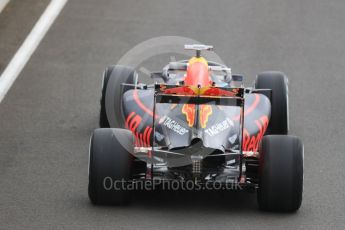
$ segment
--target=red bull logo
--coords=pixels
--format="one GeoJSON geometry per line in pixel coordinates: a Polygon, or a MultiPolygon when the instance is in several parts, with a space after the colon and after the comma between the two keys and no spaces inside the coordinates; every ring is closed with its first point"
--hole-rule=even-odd
{"type": "Polygon", "coordinates": [[[184,104],[182,109],[182,113],[185,114],[188,125],[191,127],[194,125],[195,121],[195,105],[193,104],[184,104]]]}
{"type": "MultiPolygon", "coordinates": [[[[195,122],[196,105],[192,104],[185,104],[182,109],[182,112],[186,117],[187,122],[190,127],[194,127],[193,126],[195,122]]],[[[212,106],[210,105],[200,105],[199,116],[199,120],[201,128],[206,128],[206,125],[208,121],[209,116],[212,114],[212,106]]]]}
{"type": "Polygon", "coordinates": [[[200,108],[199,118],[200,124],[202,128],[206,128],[206,125],[208,121],[209,116],[212,114],[212,109],[211,105],[201,105],[200,108]]]}
{"type": "Polygon", "coordinates": [[[269,120],[267,116],[263,116],[256,120],[255,119],[255,123],[259,129],[259,131],[257,135],[255,136],[250,136],[249,131],[248,133],[247,129],[244,129],[243,134],[243,151],[257,151],[259,146],[259,144],[265,133],[268,126],[269,120]]]}

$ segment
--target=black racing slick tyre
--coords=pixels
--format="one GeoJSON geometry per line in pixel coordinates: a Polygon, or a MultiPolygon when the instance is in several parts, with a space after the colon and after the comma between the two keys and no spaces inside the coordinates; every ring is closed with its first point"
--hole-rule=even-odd
{"type": "Polygon", "coordinates": [[[121,103],[122,99],[122,95],[128,90],[132,88],[128,86],[122,86],[121,83],[131,84],[135,84],[135,79],[136,73],[134,69],[130,67],[118,65],[107,67],[103,74],[102,89],[100,104],[100,109],[99,126],[102,128],[107,128],[111,127],[118,128],[124,128],[124,122],[122,114],[122,107],[121,103]],[[108,114],[110,116],[114,115],[114,118],[109,119],[108,114]],[[106,107],[108,104],[109,108],[106,107]]]}
{"type": "Polygon", "coordinates": [[[291,212],[297,211],[300,207],[302,202],[303,184],[303,145],[300,139],[294,136],[280,135],[269,135],[264,137],[263,137],[260,148],[259,179],[259,186],[257,196],[259,208],[264,211],[291,212]]]}
{"type": "Polygon", "coordinates": [[[257,75],[255,82],[255,89],[272,89],[271,100],[271,116],[269,124],[267,131],[267,134],[288,134],[289,126],[289,120],[288,97],[288,84],[287,86],[288,81],[287,77],[282,72],[272,71],[264,72],[257,75]]]}
{"type": "Polygon", "coordinates": [[[88,192],[89,198],[94,205],[119,205],[128,203],[130,199],[130,191],[126,187],[127,183],[131,177],[133,157],[132,159],[134,138],[131,132],[125,129],[106,128],[102,129],[96,129],[91,137],[90,146],[89,169],[89,177],[88,192]]]}

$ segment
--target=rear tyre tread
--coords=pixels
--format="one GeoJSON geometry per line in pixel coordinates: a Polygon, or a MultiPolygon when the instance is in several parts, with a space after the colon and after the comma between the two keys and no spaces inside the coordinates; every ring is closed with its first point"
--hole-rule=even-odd
{"type": "Polygon", "coordinates": [[[259,208],[264,211],[291,212],[297,211],[300,207],[302,202],[303,184],[303,145],[300,139],[294,136],[278,135],[268,135],[263,138],[260,148],[259,184],[258,195],[257,193],[259,208]]]}

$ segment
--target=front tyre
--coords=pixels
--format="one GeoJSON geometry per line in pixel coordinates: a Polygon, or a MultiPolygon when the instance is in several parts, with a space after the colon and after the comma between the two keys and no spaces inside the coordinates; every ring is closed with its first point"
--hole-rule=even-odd
{"type": "Polygon", "coordinates": [[[100,113],[99,122],[100,128],[108,128],[112,127],[119,128],[124,128],[124,122],[122,112],[122,95],[132,87],[126,86],[122,86],[123,83],[128,84],[135,84],[136,73],[134,69],[127,66],[116,65],[107,67],[103,74],[101,99],[100,100],[100,113]],[[108,117],[108,113],[114,116],[110,118],[108,117]],[[107,111],[111,111],[111,113],[107,112],[107,111]]]}
{"type": "Polygon", "coordinates": [[[303,183],[303,145],[300,139],[294,136],[278,135],[270,135],[263,137],[260,148],[259,181],[259,187],[257,195],[259,207],[261,210],[268,211],[289,212],[293,212],[299,209],[302,201],[303,183]]]}
{"type": "Polygon", "coordinates": [[[264,72],[257,75],[255,82],[255,89],[272,89],[271,100],[271,115],[267,132],[269,134],[288,134],[289,126],[289,121],[288,98],[288,80],[284,73],[275,71],[267,71],[269,72],[264,72]]]}
{"type": "Polygon", "coordinates": [[[126,188],[126,183],[131,178],[132,158],[134,137],[130,131],[123,129],[117,129],[106,128],[102,129],[96,129],[91,137],[90,146],[89,173],[89,179],[88,192],[91,202],[96,205],[113,205],[124,204],[128,202],[130,198],[130,192],[126,188]]]}

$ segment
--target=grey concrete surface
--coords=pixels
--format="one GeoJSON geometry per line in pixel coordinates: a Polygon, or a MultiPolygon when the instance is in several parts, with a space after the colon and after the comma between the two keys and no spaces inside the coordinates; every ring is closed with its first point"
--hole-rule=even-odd
{"type": "Polygon", "coordinates": [[[343,229],[345,214],[344,125],[345,45],[345,3],[341,0],[307,0],[293,1],[271,0],[249,1],[181,1],[162,0],[156,1],[70,0],[0,106],[0,229],[343,229]],[[281,214],[263,213],[257,210],[255,195],[231,193],[173,194],[138,194],[130,207],[94,207],[89,203],[87,195],[87,166],[89,135],[97,127],[101,78],[100,74],[106,65],[116,62],[127,51],[138,43],[149,38],[163,35],[175,35],[189,37],[215,46],[217,54],[233,68],[234,72],[244,74],[247,78],[246,83],[251,83],[258,72],[268,70],[282,70],[289,76],[291,133],[301,137],[305,146],[305,169],[304,200],[300,210],[293,214],[281,214]]]}
{"type": "Polygon", "coordinates": [[[30,31],[46,7],[50,0],[27,0],[23,1],[17,0],[10,0],[1,13],[0,18],[0,75],[10,61],[14,54],[18,49],[23,42],[30,31]]]}

